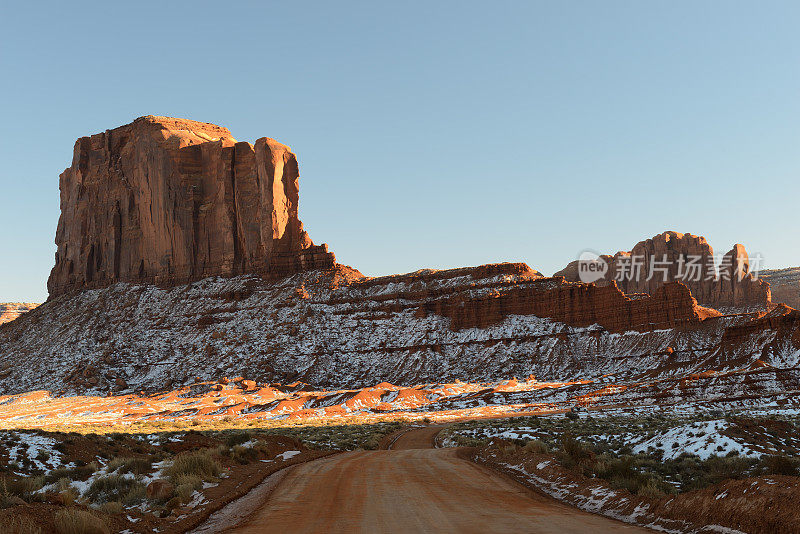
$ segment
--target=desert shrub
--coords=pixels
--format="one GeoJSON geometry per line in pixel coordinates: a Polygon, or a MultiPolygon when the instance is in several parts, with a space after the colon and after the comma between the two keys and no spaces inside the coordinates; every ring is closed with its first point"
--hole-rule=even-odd
{"type": "Polygon", "coordinates": [[[71,480],[86,480],[100,468],[96,462],[91,462],[82,466],[77,466],[73,468],[64,468],[64,467],[51,470],[45,478],[45,483],[50,483],[55,482],[63,478],[67,478],[71,480]]]}
{"type": "Polygon", "coordinates": [[[42,534],[42,530],[34,521],[27,517],[23,516],[11,516],[13,517],[3,519],[3,532],[10,534],[42,534]]]}
{"type": "Polygon", "coordinates": [[[140,503],[145,500],[146,496],[146,486],[142,483],[135,483],[129,490],[122,499],[123,504],[128,505],[135,505],[140,503]]]}
{"type": "Polygon", "coordinates": [[[361,445],[364,450],[377,450],[380,446],[380,442],[383,435],[374,433],[368,436],[361,445]]]}
{"type": "Polygon", "coordinates": [[[258,451],[252,448],[245,447],[238,445],[230,449],[230,455],[233,460],[241,464],[247,464],[257,459],[258,455],[258,451]]]}
{"type": "Polygon", "coordinates": [[[608,481],[611,486],[616,489],[625,489],[631,493],[647,497],[658,497],[674,491],[671,487],[662,480],[657,474],[640,471],[645,466],[641,463],[647,463],[646,459],[630,456],[624,456],[616,458],[605,456],[597,459],[591,468],[593,474],[608,481]]]}
{"type": "Polygon", "coordinates": [[[106,468],[108,472],[114,472],[122,466],[126,462],[127,458],[123,457],[116,457],[108,463],[106,468]]]}
{"type": "Polygon", "coordinates": [[[200,477],[193,475],[181,475],[176,478],[174,482],[177,486],[186,485],[190,486],[194,490],[201,490],[203,487],[203,481],[200,477]]]}
{"type": "Polygon", "coordinates": [[[143,500],[146,494],[146,487],[143,483],[131,478],[124,477],[117,475],[108,475],[96,479],[92,484],[86,494],[89,499],[95,502],[101,503],[113,501],[121,501],[127,504],[134,504],[143,500]]]}
{"type": "Polygon", "coordinates": [[[19,478],[3,477],[0,481],[0,499],[4,503],[10,502],[10,497],[18,497],[26,500],[30,498],[32,492],[36,491],[42,488],[44,484],[44,477],[38,476],[36,477],[23,477],[19,478]]]}
{"type": "Polygon", "coordinates": [[[738,457],[725,457],[711,456],[705,463],[705,469],[710,483],[713,484],[731,479],[740,479],[746,477],[751,466],[751,462],[746,458],[738,457]]]}
{"type": "Polygon", "coordinates": [[[655,498],[663,496],[665,493],[664,488],[665,490],[664,484],[659,482],[655,477],[648,477],[644,482],[640,484],[636,491],[636,494],[645,497],[655,498]]]}
{"type": "MultiPolygon", "coordinates": [[[[130,457],[128,458],[121,458],[117,460],[123,460],[117,469],[120,474],[131,473],[138,475],[142,475],[148,473],[152,468],[152,460],[141,457],[130,457]]],[[[110,467],[108,471],[111,471],[110,467]]]]}
{"type": "Polygon", "coordinates": [[[523,448],[526,452],[536,454],[547,454],[549,451],[549,449],[545,443],[537,439],[528,441],[523,448]]]}
{"type": "Polygon", "coordinates": [[[124,507],[122,503],[118,501],[107,502],[102,504],[99,508],[101,512],[111,515],[122,513],[124,511],[124,507]]]}
{"type": "Polygon", "coordinates": [[[186,503],[190,501],[195,489],[191,484],[181,484],[176,486],[175,493],[176,497],[180,500],[181,503],[186,503]]]}
{"type": "Polygon", "coordinates": [[[590,445],[582,442],[573,437],[570,433],[567,432],[562,435],[560,442],[561,448],[560,458],[565,467],[570,468],[587,469],[595,462],[595,454],[590,445]]]}
{"type": "Polygon", "coordinates": [[[165,503],[165,508],[168,510],[172,510],[180,506],[181,504],[181,499],[177,496],[172,498],[165,503]]]}
{"type": "Polygon", "coordinates": [[[54,519],[56,531],[60,534],[110,534],[109,528],[102,519],[89,512],[83,510],[72,508],[67,508],[57,512],[54,519]]]}
{"type": "Polygon", "coordinates": [[[60,491],[63,491],[68,489],[72,487],[72,481],[70,478],[66,477],[60,477],[56,483],[56,489],[60,491]]]}
{"type": "Polygon", "coordinates": [[[164,474],[169,478],[176,481],[181,475],[193,475],[198,477],[203,480],[208,480],[218,477],[221,471],[221,466],[211,455],[211,451],[207,449],[189,453],[185,453],[177,456],[173,461],[171,465],[164,470],[164,474]]]}
{"type": "Polygon", "coordinates": [[[772,455],[768,456],[762,456],[759,467],[762,473],[768,475],[777,475],[798,476],[798,460],[784,455],[772,455]]]}
{"type": "Polygon", "coordinates": [[[63,490],[59,492],[59,494],[61,501],[65,506],[69,506],[73,505],[79,496],[78,491],[74,488],[68,487],[63,490]]]}
{"type": "Polygon", "coordinates": [[[236,432],[229,435],[225,440],[225,444],[229,447],[234,447],[240,445],[249,441],[252,439],[252,435],[248,432],[236,432]]]}
{"type": "Polygon", "coordinates": [[[507,444],[509,445],[504,445],[499,448],[500,452],[503,456],[509,456],[515,453],[516,453],[517,449],[518,449],[517,445],[513,444],[507,444]]]}

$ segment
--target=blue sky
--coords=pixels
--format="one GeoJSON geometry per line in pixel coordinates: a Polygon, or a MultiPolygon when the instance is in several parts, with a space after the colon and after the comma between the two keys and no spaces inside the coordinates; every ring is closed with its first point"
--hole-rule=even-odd
{"type": "Polygon", "coordinates": [[[0,300],[43,300],[55,249],[53,241],[59,213],[58,174],[69,165],[76,138],[120,125],[146,114],[178,116],[227,126],[239,141],[270,136],[293,147],[301,166],[301,216],[315,243],[327,242],[339,260],[372,275],[520,260],[550,275],[587,248],[612,253],[667,229],[705,235],[721,253],[738,241],[763,255],[768,267],[800,266],[800,235],[797,229],[800,188],[800,5],[796,2],[318,2],[259,2],[249,3],[192,2],[64,3],[4,6],[0,22],[0,133],[0,300]]]}

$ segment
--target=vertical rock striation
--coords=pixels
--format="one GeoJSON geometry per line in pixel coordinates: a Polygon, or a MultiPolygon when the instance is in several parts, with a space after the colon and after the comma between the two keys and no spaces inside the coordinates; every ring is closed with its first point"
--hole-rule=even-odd
{"type": "Polygon", "coordinates": [[[77,140],[72,165],[60,175],[61,214],[56,235],[56,262],[47,284],[51,297],[76,289],[103,287],[119,281],[174,285],[210,276],[255,273],[269,277],[334,266],[335,259],[325,245],[314,246],[298,217],[299,188],[297,159],[288,147],[270,138],[260,138],[253,144],[236,141],[227,129],[208,123],[164,117],[146,116],[120,127],[77,140]]]}

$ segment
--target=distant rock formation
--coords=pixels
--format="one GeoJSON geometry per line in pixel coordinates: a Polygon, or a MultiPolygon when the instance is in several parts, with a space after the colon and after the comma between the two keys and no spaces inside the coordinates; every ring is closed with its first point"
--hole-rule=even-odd
{"type": "Polygon", "coordinates": [[[760,278],[766,281],[770,284],[772,295],[772,301],[780,303],[784,303],[796,309],[800,309],[800,267],[793,267],[784,269],[766,270],[758,272],[760,278]]]}
{"type": "MultiPolygon", "coordinates": [[[[625,294],[647,293],[652,296],[666,282],[680,281],[690,289],[692,294],[701,305],[715,308],[733,307],[767,306],[771,304],[770,284],[756,277],[750,270],[750,261],[744,246],[739,244],[719,259],[719,271],[715,266],[714,250],[704,237],[668,231],[638,243],[631,251],[600,256],[610,266],[598,285],[614,281],[625,294]]],[[[553,276],[563,276],[567,281],[580,282],[579,263],[577,259],[553,276]]]]}
{"type": "Polygon", "coordinates": [[[289,148],[269,138],[260,138],[253,144],[236,141],[227,129],[211,124],[173,118],[146,116],[120,127],[77,140],[72,165],[60,176],[61,214],[56,235],[56,262],[47,284],[51,297],[76,289],[103,287],[119,281],[175,285],[211,276],[250,273],[274,276],[333,266],[336,260],[325,245],[313,246],[298,217],[299,185],[297,160],[289,148]]]}
{"type": "Polygon", "coordinates": [[[11,322],[23,314],[24,314],[40,305],[36,303],[0,303],[0,324],[11,322]]]}

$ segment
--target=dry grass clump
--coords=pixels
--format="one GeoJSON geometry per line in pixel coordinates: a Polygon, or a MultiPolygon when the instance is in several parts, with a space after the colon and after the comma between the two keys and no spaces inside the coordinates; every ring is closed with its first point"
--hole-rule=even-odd
{"type": "Polygon", "coordinates": [[[94,460],[86,465],[70,468],[63,467],[51,470],[47,475],[45,479],[45,483],[51,483],[64,478],[71,480],[86,480],[99,469],[99,465],[94,460]]]}
{"type": "Polygon", "coordinates": [[[146,496],[146,486],[141,482],[134,479],[124,477],[117,475],[108,475],[96,479],[92,484],[86,494],[87,497],[94,502],[102,503],[116,501],[120,501],[126,504],[136,504],[142,501],[146,496]]]}
{"type": "Polygon", "coordinates": [[[42,530],[34,521],[27,517],[23,516],[13,516],[4,522],[2,531],[8,534],[42,534],[42,530]]]}
{"type": "Polygon", "coordinates": [[[164,469],[165,476],[176,482],[183,475],[192,475],[204,480],[209,480],[217,478],[221,472],[221,465],[213,458],[211,449],[205,449],[194,452],[179,454],[169,466],[164,469]]]}
{"type": "Polygon", "coordinates": [[[244,447],[240,445],[236,445],[229,452],[230,457],[235,461],[241,464],[247,464],[253,461],[258,458],[259,452],[254,448],[244,447]]]}
{"type": "Polygon", "coordinates": [[[44,484],[44,477],[38,476],[36,477],[21,477],[19,478],[5,477],[0,478],[0,508],[6,508],[14,504],[14,499],[30,500],[33,492],[42,488],[44,484]]]}
{"type": "Polygon", "coordinates": [[[785,455],[773,455],[769,456],[763,456],[760,463],[760,467],[763,474],[770,475],[775,475],[798,476],[800,469],[799,470],[800,459],[796,458],[792,458],[785,455]]]}
{"type": "Polygon", "coordinates": [[[66,508],[56,513],[55,518],[55,526],[57,534],[111,534],[108,526],[104,523],[102,519],[89,512],[83,510],[72,508],[66,508]]]}
{"type": "Polygon", "coordinates": [[[121,502],[117,501],[113,501],[104,503],[99,507],[100,511],[106,514],[110,515],[121,514],[124,510],[124,506],[121,502]]]}
{"type": "Polygon", "coordinates": [[[242,432],[234,432],[227,436],[225,440],[225,444],[229,447],[233,447],[244,444],[252,439],[252,433],[247,431],[242,432]]]}
{"type": "Polygon", "coordinates": [[[200,477],[193,475],[179,475],[175,480],[176,486],[183,486],[183,485],[191,487],[194,490],[199,490],[203,488],[203,481],[200,477]]]}
{"type": "Polygon", "coordinates": [[[545,454],[549,453],[549,449],[547,445],[543,441],[536,439],[527,442],[523,447],[524,451],[529,453],[536,454],[545,454]]]}
{"type": "Polygon", "coordinates": [[[175,487],[175,495],[181,503],[186,503],[190,501],[193,494],[197,489],[190,484],[181,484],[175,487]]]}
{"type": "Polygon", "coordinates": [[[121,474],[132,473],[135,475],[142,475],[151,471],[152,467],[152,459],[140,457],[122,457],[113,459],[109,464],[107,468],[108,472],[117,472],[121,474]]]}
{"type": "Polygon", "coordinates": [[[73,505],[79,496],[77,490],[71,487],[69,487],[59,492],[59,494],[61,501],[65,506],[69,506],[73,505]]]}

